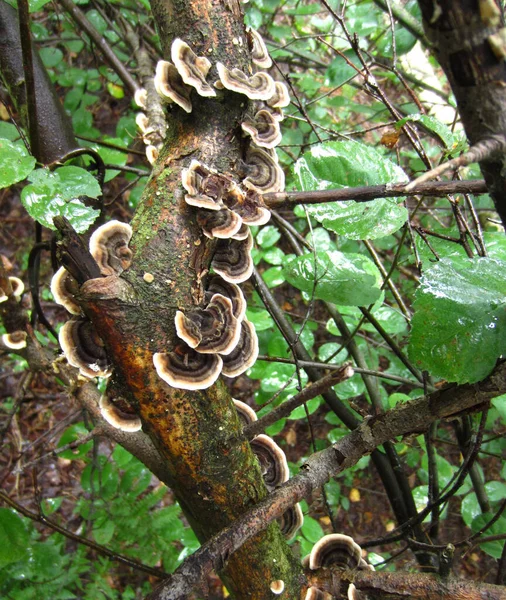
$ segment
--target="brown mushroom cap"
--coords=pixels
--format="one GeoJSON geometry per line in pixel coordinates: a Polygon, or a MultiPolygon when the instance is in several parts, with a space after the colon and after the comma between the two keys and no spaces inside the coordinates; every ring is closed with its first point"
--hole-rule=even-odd
{"type": "Polygon", "coordinates": [[[241,401],[236,399],[233,399],[234,404],[238,414],[239,419],[243,427],[249,425],[258,420],[256,413],[253,408],[241,401]]]}
{"type": "Polygon", "coordinates": [[[248,150],[246,156],[246,166],[247,176],[242,182],[245,187],[252,189],[260,193],[275,192],[283,191],[285,183],[284,172],[271,155],[262,149],[251,146],[248,150]]]}
{"type": "Polygon", "coordinates": [[[275,443],[273,439],[264,434],[260,434],[250,441],[250,445],[253,452],[257,457],[259,461],[265,485],[269,491],[270,491],[289,480],[289,469],[285,454],[281,448],[275,443]]]}
{"type": "MultiPolygon", "coordinates": [[[[270,220],[271,212],[265,206],[261,194],[254,190],[250,189],[245,193],[239,189],[232,194],[228,194],[224,199],[226,206],[241,216],[243,223],[249,226],[266,224],[270,220]]],[[[236,239],[246,239],[247,236],[232,236],[236,239]]]]}
{"type": "Polygon", "coordinates": [[[137,88],[134,94],[134,100],[137,106],[141,108],[146,109],[147,105],[147,90],[144,88],[137,88]]]}
{"type": "Polygon", "coordinates": [[[92,324],[87,318],[81,317],[74,317],[65,323],[60,330],[59,335],[59,342],[67,360],[70,365],[79,368],[81,375],[91,378],[99,376],[104,377],[110,376],[111,372],[111,366],[105,350],[103,340],[99,337],[92,324]]]}
{"type": "Polygon", "coordinates": [[[159,60],[157,64],[154,81],[155,88],[160,97],[166,102],[171,103],[173,102],[180,106],[186,113],[191,113],[192,109],[192,104],[190,98],[190,88],[186,86],[177,69],[173,64],[168,61],[159,60]]]}
{"type": "Polygon", "coordinates": [[[251,251],[253,244],[251,233],[246,240],[238,240],[230,239],[218,241],[211,264],[212,268],[226,281],[232,283],[240,283],[246,281],[251,275],[253,271],[253,262],[251,258],[251,251]]]}
{"type": "Polygon", "coordinates": [[[130,266],[132,253],[128,246],[132,233],[130,225],[115,220],[111,220],[97,229],[92,235],[90,239],[89,246],[90,252],[99,266],[101,273],[106,276],[115,275],[119,275],[130,266]]]}
{"type": "Polygon", "coordinates": [[[149,163],[152,165],[155,163],[158,158],[159,154],[159,149],[155,146],[150,144],[146,146],[146,157],[149,163]]]}
{"type": "Polygon", "coordinates": [[[278,595],[282,594],[285,588],[285,585],[283,580],[275,580],[270,583],[270,589],[273,594],[278,595]]]}
{"type": "Polygon", "coordinates": [[[223,358],[222,374],[228,377],[237,377],[253,366],[258,357],[259,350],[258,339],[254,325],[245,318],[243,318],[239,340],[233,351],[223,358]]]}
{"type": "Polygon", "coordinates": [[[23,293],[25,289],[25,287],[23,281],[17,277],[13,276],[9,276],[9,281],[11,285],[13,297],[20,298],[23,293]]]}
{"type": "Polygon", "coordinates": [[[240,229],[242,225],[242,219],[238,214],[225,207],[218,211],[213,210],[211,211],[202,209],[197,212],[197,222],[206,236],[210,238],[227,239],[233,237],[240,229]]]}
{"type": "Polygon", "coordinates": [[[185,197],[186,203],[190,205],[216,211],[222,210],[223,206],[219,192],[216,186],[209,186],[207,182],[216,180],[214,176],[218,174],[213,170],[194,159],[191,162],[188,168],[182,170],[181,177],[183,186],[188,193],[185,197]],[[212,194],[216,191],[216,195],[212,194]],[[210,190],[210,193],[205,193],[210,190]]]}
{"type": "Polygon", "coordinates": [[[361,548],[351,537],[343,534],[331,534],[323,537],[314,545],[310,555],[309,564],[309,568],[313,570],[324,566],[335,565],[348,569],[355,569],[360,565],[361,555],[361,548]]]}
{"type": "Polygon", "coordinates": [[[212,97],[216,96],[216,92],[205,80],[211,66],[211,62],[205,57],[198,57],[185,42],[178,38],[173,41],[171,48],[171,58],[184,83],[195,88],[200,95],[206,97],[212,97]]]}
{"type": "Polygon", "coordinates": [[[304,600],[326,600],[326,594],[314,586],[310,586],[307,590],[304,600]]]}
{"type": "Polygon", "coordinates": [[[240,124],[242,129],[251,136],[254,143],[258,146],[271,149],[280,143],[282,136],[278,119],[274,117],[270,111],[266,109],[260,109],[255,115],[253,120],[248,120],[240,124]]]}
{"type": "Polygon", "coordinates": [[[302,526],[304,522],[304,516],[300,504],[298,503],[286,510],[281,517],[277,519],[283,534],[287,540],[291,540],[302,526]]]}
{"type": "Polygon", "coordinates": [[[26,342],[27,336],[27,332],[20,330],[14,331],[14,332],[2,334],[1,338],[3,343],[7,348],[15,350],[20,350],[26,347],[27,343],[26,342]]]}
{"type": "Polygon", "coordinates": [[[207,301],[210,301],[214,294],[221,294],[231,300],[232,304],[233,315],[238,321],[242,321],[244,318],[247,306],[244,295],[240,287],[235,284],[226,281],[218,275],[211,275],[208,280],[205,295],[207,301]]]}
{"type": "Polygon", "coordinates": [[[175,323],[177,335],[191,347],[200,353],[207,354],[219,353],[223,355],[230,354],[238,344],[240,336],[241,326],[240,322],[234,317],[232,301],[228,298],[220,294],[214,294],[211,300],[204,309],[198,308],[185,314],[180,311],[176,312],[175,323]]]}
{"type": "Polygon", "coordinates": [[[290,103],[290,99],[289,92],[287,87],[284,83],[276,81],[275,84],[275,92],[266,102],[267,105],[273,108],[282,108],[287,107],[290,103]]]}
{"type": "Polygon", "coordinates": [[[266,73],[262,72],[257,73],[249,77],[242,71],[236,68],[229,69],[219,62],[216,65],[222,85],[229,90],[246,95],[249,98],[253,100],[266,100],[272,96],[275,92],[275,86],[274,81],[271,76],[266,73]]]}
{"type": "Polygon", "coordinates": [[[99,406],[100,410],[103,417],[109,424],[116,428],[126,432],[134,432],[139,431],[142,427],[142,423],[140,418],[134,411],[128,402],[121,397],[110,398],[105,394],[100,397],[99,406]]]}
{"type": "Polygon", "coordinates": [[[237,233],[232,236],[231,237],[236,240],[246,240],[249,234],[249,230],[248,226],[244,223],[242,223],[241,227],[237,233]]]}
{"type": "Polygon", "coordinates": [[[272,66],[272,61],[262,36],[256,31],[250,28],[246,29],[250,48],[252,61],[258,66],[266,69],[272,66]]]}
{"type": "Polygon", "coordinates": [[[159,377],[169,385],[175,388],[190,390],[195,390],[206,389],[215,383],[218,378],[221,371],[222,363],[221,357],[217,354],[202,354],[197,352],[185,344],[181,343],[171,353],[155,353],[153,356],[153,362],[159,377]]]}
{"type": "Polygon", "coordinates": [[[63,266],[56,271],[51,280],[51,284],[50,288],[53,296],[56,303],[65,307],[68,312],[75,315],[81,314],[81,309],[75,298],[78,288],[77,282],[63,266]]]}

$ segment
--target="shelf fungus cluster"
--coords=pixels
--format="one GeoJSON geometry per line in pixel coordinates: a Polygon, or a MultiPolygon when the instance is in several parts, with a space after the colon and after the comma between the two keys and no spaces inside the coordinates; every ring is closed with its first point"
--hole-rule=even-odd
{"type": "MultiPolygon", "coordinates": [[[[226,90],[246,96],[254,102],[254,110],[240,126],[249,137],[237,174],[222,173],[195,159],[182,171],[181,182],[185,192],[185,202],[196,210],[196,220],[204,236],[217,240],[210,268],[215,272],[209,279],[205,292],[205,305],[186,311],[177,311],[175,325],[179,341],[171,351],[155,353],[153,360],[158,376],[173,387],[191,390],[206,389],[215,383],[220,374],[235,377],[246,371],[255,361],[258,354],[258,343],[254,327],[245,317],[245,301],[238,285],[246,281],[254,271],[251,253],[253,242],[249,227],[266,224],[271,216],[262,199],[263,193],[284,191],[285,179],[274,148],[281,138],[280,121],[283,117],[281,109],[289,104],[287,87],[262,71],[249,75],[235,68],[230,69],[220,62],[215,65],[220,79],[212,85],[207,79],[212,65],[208,58],[197,56],[183,40],[175,39],[171,48],[171,62],[161,60],[156,68],[155,87],[165,102],[177,105],[188,113],[192,111],[192,92],[204,97],[218,96],[216,90],[226,90]]],[[[248,30],[247,37],[253,63],[259,67],[268,68],[272,63],[261,36],[253,30],[248,30]]]]}
{"type": "MultiPolygon", "coordinates": [[[[286,457],[280,446],[271,438],[264,434],[260,434],[251,440],[250,445],[259,462],[264,482],[269,492],[289,480],[289,469],[286,457]]],[[[284,535],[288,539],[292,539],[303,523],[303,513],[299,503],[286,511],[278,520],[281,529],[284,535]]],[[[257,420],[257,416],[254,410],[245,403],[234,398],[234,402],[241,424],[245,427],[257,420]]]]}
{"type": "MultiPolygon", "coordinates": [[[[78,301],[79,287],[78,283],[64,267],[60,267],[53,277],[51,283],[51,291],[56,302],[64,307],[73,316],[61,328],[59,334],[59,342],[68,363],[78,369],[81,376],[86,378],[109,377],[112,371],[103,340],[99,336],[92,323],[82,312],[78,301]]],[[[132,233],[131,227],[127,224],[113,220],[98,228],[90,237],[89,250],[98,265],[103,276],[119,275],[130,266],[131,252],[128,246],[132,233]]],[[[100,404],[101,411],[105,419],[114,426],[127,431],[134,431],[140,428],[140,420],[136,421],[137,429],[132,429],[132,422],[136,419],[125,403],[104,397],[100,404]]]]}
{"type": "MultiPolygon", "coordinates": [[[[22,330],[17,330],[8,332],[1,335],[2,344],[8,349],[13,350],[21,350],[26,347],[27,333],[22,330]]],[[[7,291],[0,287],[0,303],[6,302],[10,296],[19,302],[25,288],[22,280],[14,276],[9,276],[8,279],[10,287],[10,291],[7,291]]]]}
{"type": "MultiPolygon", "coordinates": [[[[323,537],[315,544],[309,556],[303,558],[303,566],[312,570],[331,567],[341,570],[369,569],[375,571],[374,567],[365,561],[362,557],[362,551],[359,545],[349,536],[342,534],[331,534],[323,537]]],[[[310,586],[306,592],[305,600],[322,600],[332,597],[315,586],[310,586]]],[[[358,600],[357,591],[354,584],[349,584],[343,593],[346,594],[349,600],[358,600]]]]}

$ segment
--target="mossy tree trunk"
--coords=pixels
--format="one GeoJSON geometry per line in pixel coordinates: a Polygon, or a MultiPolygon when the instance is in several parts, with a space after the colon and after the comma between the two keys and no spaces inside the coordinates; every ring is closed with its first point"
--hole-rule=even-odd
{"type": "MultiPolygon", "coordinates": [[[[171,476],[170,485],[197,536],[203,543],[264,497],[267,493],[257,462],[241,429],[231,398],[224,385],[219,382],[207,390],[190,392],[169,387],[157,376],[153,364],[153,353],[171,350],[175,338],[174,319],[176,310],[199,304],[203,297],[202,280],[208,271],[214,243],[204,237],[196,223],[194,209],[184,204],[181,171],[194,158],[224,173],[235,174],[241,157],[240,121],[247,107],[247,97],[221,92],[217,98],[201,98],[193,93],[193,113],[187,114],[177,107],[171,109],[166,142],[132,223],[134,233],[130,245],[133,251],[132,267],[122,276],[88,280],[81,289],[85,309],[106,344],[115,368],[110,385],[139,409],[144,428],[165,458],[171,476]],[[142,276],[150,272],[155,279],[148,284],[142,276]]],[[[207,56],[213,64],[208,80],[217,80],[216,61],[249,70],[249,55],[240,5],[237,0],[226,2],[202,0],[187,1],[154,0],[152,5],[165,57],[169,59],[172,40],[178,36],[188,43],[197,54],[207,56]]],[[[231,557],[223,557],[225,565],[221,574],[230,592],[237,598],[267,599],[273,597],[269,582],[280,579],[285,582],[285,592],[277,597],[294,599],[300,596],[300,567],[275,523],[256,536],[231,557]]]]}

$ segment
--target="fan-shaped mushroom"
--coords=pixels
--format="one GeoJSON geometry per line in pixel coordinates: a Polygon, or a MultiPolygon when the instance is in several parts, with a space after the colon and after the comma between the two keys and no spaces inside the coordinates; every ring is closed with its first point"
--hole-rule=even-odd
{"type": "Polygon", "coordinates": [[[119,275],[130,266],[132,253],[128,246],[132,233],[130,225],[115,220],[111,220],[97,229],[92,235],[90,239],[89,246],[90,252],[96,261],[102,274],[106,276],[115,275],[119,275]]]}
{"type": "Polygon", "coordinates": [[[283,580],[275,580],[270,583],[270,589],[273,594],[278,595],[282,594],[285,588],[285,585],[283,580]]]}
{"type": "Polygon", "coordinates": [[[238,240],[230,239],[218,241],[211,264],[212,268],[226,281],[232,283],[240,283],[245,281],[251,276],[253,269],[253,262],[251,258],[251,249],[253,245],[253,241],[251,233],[246,240],[238,240]]]}
{"type": "Polygon", "coordinates": [[[150,144],[146,146],[146,157],[149,163],[152,165],[155,163],[158,158],[159,154],[159,149],[155,146],[150,144]]]}
{"type": "MultiPolygon", "coordinates": [[[[258,226],[266,224],[270,220],[271,214],[269,210],[265,207],[261,194],[251,188],[245,193],[239,190],[240,193],[228,194],[224,200],[227,206],[241,217],[244,224],[251,226],[258,226]]],[[[248,236],[232,236],[236,239],[244,239],[248,236]]]]}
{"type": "Polygon", "coordinates": [[[331,596],[323,592],[316,587],[312,586],[307,589],[307,591],[304,600],[327,600],[327,598],[331,598],[331,596]]]}
{"type": "Polygon", "coordinates": [[[247,176],[242,183],[246,187],[262,193],[283,191],[285,183],[284,172],[271,155],[266,152],[262,149],[251,146],[248,150],[246,156],[246,168],[247,176]]]}
{"type": "Polygon", "coordinates": [[[292,539],[303,524],[304,522],[304,516],[300,504],[298,503],[286,510],[281,517],[277,519],[283,534],[286,538],[288,540],[292,539]]]}
{"type": "Polygon", "coordinates": [[[50,288],[56,303],[65,307],[68,312],[75,315],[81,314],[80,306],[75,299],[75,295],[78,290],[78,286],[77,282],[63,266],[56,271],[51,280],[51,284],[50,288]]]}
{"type": "Polygon", "coordinates": [[[254,438],[250,442],[251,449],[257,457],[260,464],[264,482],[269,491],[286,482],[289,478],[289,471],[286,457],[282,449],[268,436],[264,434],[260,434],[254,438]]]}
{"type": "Polygon", "coordinates": [[[186,313],[176,311],[175,323],[177,335],[192,348],[194,348],[198,353],[209,354],[219,353],[223,355],[230,354],[238,344],[241,328],[240,322],[234,317],[232,301],[228,298],[220,294],[215,294],[205,309],[198,308],[186,313]]]}
{"type": "Polygon", "coordinates": [[[243,402],[234,398],[233,401],[239,417],[239,419],[243,427],[249,425],[258,420],[256,413],[250,406],[243,402]]]}
{"type": "Polygon", "coordinates": [[[253,120],[248,120],[240,124],[242,129],[251,136],[254,143],[258,146],[271,149],[280,143],[282,136],[278,119],[274,117],[269,110],[263,109],[256,113],[253,120]]]}
{"type": "Polygon", "coordinates": [[[226,239],[231,238],[238,233],[242,225],[242,219],[238,214],[225,207],[218,211],[212,210],[199,210],[197,216],[197,222],[206,236],[212,238],[226,239]]]}
{"type": "Polygon", "coordinates": [[[158,376],[169,385],[176,388],[191,390],[198,390],[205,389],[213,385],[218,378],[221,371],[222,363],[221,357],[217,354],[202,354],[197,352],[182,342],[171,353],[155,353],[153,356],[153,362],[158,376]]]}
{"type": "Polygon", "coordinates": [[[360,565],[361,557],[361,548],[351,537],[343,534],[331,534],[323,537],[314,545],[309,557],[309,568],[313,570],[322,567],[332,565],[336,565],[344,569],[355,569],[360,565]]]}
{"type": "Polygon", "coordinates": [[[149,128],[149,120],[146,114],[142,112],[140,112],[136,114],[135,121],[137,126],[143,134],[147,132],[149,128]]]}
{"type": "Polygon", "coordinates": [[[219,61],[216,65],[221,82],[224,87],[229,90],[246,95],[249,98],[253,100],[266,100],[274,94],[275,90],[275,86],[274,81],[271,76],[264,72],[260,72],[248,77],[244,72],[237,68],[229,69],[219,61]]]}
{"type": "Polygon", "coordinates": [[[59,335],[59,342],[62,349],[69,364],[79,369],[82,375],[91,378],[98,376],[107,377],[111,375],[111,366],[105,350],[103,341],[96,332],[91,322],[83,316],[71,319],[64,324],[60,330],[59,335]]]}
{"type": "Polygon", "coordinates": [[[142,423],[140,417],[135,413],[130,405],[124,398],[120,397],[110,398],[105,394],[100,397],[99,406],[100,410],[103,417],[109,424],[116,428],[126,432],[134,432],[139,431],[142,427],[142,423]]]}
{"type": "MultiPolygon", "coordinates": [[[[24,291],[24,284],[20,278],[13,276],[9,276],[8,279],[11,286],[12,291],[12,295],[16,298],[20,298],[24,291]]],[[[6,301],[8,298],[7,292],[0,287],[0,303],[6,301]]]]}
{"type": "Polygon", "coordinates": [[[2,334],[1,338],[3,343],[7,348],[15,350],[20,350],[26,347],[27,343],[26,342],[27,336],[27,332],[20,330],[14,331],[14,332],[2,334]]]}
{"type": "Polygon", "coordinates": [[[174,64],[184,83],[195,88],[200,95],[206,97],[212,97],[216,96],[216,92],[205,80],[211,66],[211,62],[205,57],[198,57],[185,42],[178,38],[173,41],[171,48],[171,57],[174,64]]]}
{"type": "Polygon", "coordinates": [[[239,321],[243,321],[245,314],[247,305],[242,291],[240,287],[223,279],[218,275],[211,275],[208,280],[205,295],[208,303],[215,294],[220,294],[230,299],[232,303],[233,316],[239,321]]]}
{"type": "Polygon", "coordinates": [[[258,66],[266,69],[272,66],[272,61],[262,36],[256,31],[250,28],[246,30],[248,36],[248,40],[250,47],[252,61],[258,66]]]}
{"type": "Polygon", "coordinates": [[[186,86],[176,67],[168,61],[160,60],[157,64],[154,81],[154,85],[157,92],[164,101],[170,103],[174,102],[190,114],[192,110],[192,104],[190,98],[190,88],[186,86]]]}
{"type": "Polygon", "coordinates": [[[141,108],[146,109],[147,105],[147,90],[144,88],[137,88],[135,91],[134,96],[134,100],[137,106],[141,108]]]}
{"type": "Polygon", "coordinates": [[[233,351],[223,358],[223,362],[222,373],[228,377],[236,377],[243,373],[252,366],[256,361],[258,356],[259,350],[257,334],[253,324],[245,318],[243,318],[240,336],[237,344],[233,351]]]}
{"type": "Polygon", "coordinates": [[[287,86],[284,83],[276,81],[275,84],[275,91],[273,95],[265,103],[272,108],[284,108],[290,104],[290,98],[287,86]]]}

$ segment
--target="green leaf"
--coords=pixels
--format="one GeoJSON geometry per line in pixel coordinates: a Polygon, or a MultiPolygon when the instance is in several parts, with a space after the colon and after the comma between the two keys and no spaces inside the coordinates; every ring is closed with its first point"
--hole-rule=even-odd
{"type": "Polygon", "coordinates": [[[310,416],[317,410],[320,405],[322,400],[321,396],[319,396],[306,402],[307,412],[305,406],[303,405],[293,410],[287,418],[291,420],[305,419],[308,413],[310,416]]]}
{"type": "Polygon", "coordinates": [[[63,61],[63,54],[61,50],[57,48],[53,47],[47,47],[39,49],[39,54],[46,68],[50,68],[54,67],[63,61]]]}
{"type": "MultiPolygon", "coordinates": [[[[347,141],[330,142],[315,146],[301,157],[294,165],[294,173],[298,189],[304,191],[372,185],[409,181],[404,171],[374,148],[358,142],[347,141]]],[[[389,198],[357,203],[353,200],[317,204],[305,207],[308,213],[325,227],[350,239],[373,239],[386,236],[398,230],[407,219],[407,210],[400,204],[401,200],[389,198]]],[[[305,216],[304,210],[299,207],[295,211],[298,216],[305,216]]]]}
{"type": "Polygon", "coordinates": [[[34,169],[36,161],[34,157],[30,155],[24,146],[20,144],[16,144],[7,139],[0,138],[0,188],[4,188],[16,183],[26,178],[34,169]]]}
{"type": "Polygon", "coordinates": [[[381,279],[379,271],[372,261],[366,257],[358,254],[334,251],[330,252],[318,252],[293,258],[283,268],[287,281],[299,289],[310,295],[314,292],[314,297],[336,304],[362,306],[374,303],[381,295],[381,279]]]}
{"type": "Polygon", "coordinates": [[[452,147],[460,141],[460,137],[452,132],[447,126],[434,117],[418,113],[407,116],[395,124],[396,128],[400,129],[406,122],[419,122],[428,130],[437,136],[446,149],[452,149],[452,147]]]}
{"type": "Polygon", "coordinates": [[[93,536],[96,542],[103,545],[108,544],[111,540],[114,534],[116,528],[115,523],[106,517],[96,521],[93,530],[93,536]]]}
{"type": "Polygon", "coordinates": [[[4,566],[22,559],[28,551],[29,537],[22,520],[17,514],[10,509],[6,508],[0,508],[0,539],[2,542],[0,545],[0,568],[3,568],[4,566]]]}
{"type": "Polygon", "coordinates": [[[506,262],[487,258],[471,259],[455,257],[441,260],[424,274],[417,290],[414,304],[415,312],[412,321],[412,330],[409,345],[409,357],[419,368],[428,370],[432,375],[460,383],[473,383],[481,380],[488,375],[493,368],[498,357],[506,351],[506,262]]]}
{"type": "Polygon", "coordinates": [[[319,541],[324,535],[324,533],[322,528],[318,521],[313,518],[309,516],[304,516],[304,523],[301,528],[302,535],[310,542],[315,543],[319,541]]]}
{"type": "Polygon", "coordinates": [[[29,179],[32,183],[28,185],[22,190],[21,199],[23,205],[29,214],[43,226],[54,230],[53,217],[60,215],[68,218],[75,230],[79,233],[86,231],[99,215],[99,211],[87,206],[78,199],[79,196],[86,196],[97,199],[101,192],[100,187],[92,175],[80,167],[67,166],[58,168],[53,173],[46,169],[38,169],[32,173],[29,179]]]}

